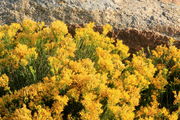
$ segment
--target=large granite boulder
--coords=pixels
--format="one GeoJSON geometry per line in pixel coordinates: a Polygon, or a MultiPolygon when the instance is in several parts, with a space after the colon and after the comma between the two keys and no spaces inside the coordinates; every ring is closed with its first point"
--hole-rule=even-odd
{"type": "Polygon", "coordinates": [[[47,24],[55,20],[61,20],[69,24],[83,24],[91,22],[97,23],[97,25],[101,25],[109,23],[114,27],[123,30],[118,35],[120,39],[126,39],[125,43],[126,43],[134,45],[135,41],[137,44],[140,39],[143,45],[139,45],[145,47],[151,42],[152,45],[158,43],[153,40],[161,39],[167,41],[168,37],[156,37],[161,36],[167,35],[168,36],[175,37],[175,39],[180,40],[180,9],[179,0],[0,0],[0,25],[5,24],[9,24],[13,22],[19,22],[26,18],[32,19],[36,21],[45,21],[47,24]],[[160,35],[155,32],[161,33],[160,35]],[[153,30],[150,33],[149,30],[153,30]],[[147,44],[143,42],[147,41],[147,44]]]}
{"type": "Polygon", "coordinates": [[[87,23],[91,21],[95,22],[99,25],[108,23],[116,27],[123,28],[131,27],[141,29],[150,29],[164,33],[171,34],[179,34],[180,24],[180,6],[172,3],[176,3],[180,0],[120,0],[0,0],[0,24],[2,24],[20,21],[25,18],[31,18],[37,21],[44,21],[48,23],[56,19],[64,20],[67,23],[74,23],[78,24],[87,23]],[[164,3],[160,1],[170,1],[171,3],[164,3]]]}
{"type": "Polygon", "coordinates": [[[180,1],[178,0],[160,0],[163,2],[169,3],[173,3],[179,5],[180,5],[180,1]]]}

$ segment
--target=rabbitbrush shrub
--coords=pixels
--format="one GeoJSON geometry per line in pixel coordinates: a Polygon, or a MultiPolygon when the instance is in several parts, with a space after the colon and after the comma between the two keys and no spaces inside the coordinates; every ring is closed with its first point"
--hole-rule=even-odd
{"type": "Polygon", "coordinates": [[[92,23],[87,24],[85,27],[76,29],[76,33],[74,37],[69,34],[66,24],[60,21],[52,22],[50,26],[45,26],[43,22],[35,22],[31,20],[24,20],[23,22],[0,26],[0,119],[5,120],[93,120],[178,120],[180,115],[180,95],[179,91],[180,87],[180,50],[173,46],[168,47],[164,46],[159,46],[154,50],[150,51],[150,56],[147,57],[143,51],[140,51],[129,58],[130,53],[128,53],[129,48],[123,44],[121,40],[115,40],[106,36],[108,32],[113,28],[109,25],[104,25],[102,34],[93,30],[94,24],[92,23]]]}

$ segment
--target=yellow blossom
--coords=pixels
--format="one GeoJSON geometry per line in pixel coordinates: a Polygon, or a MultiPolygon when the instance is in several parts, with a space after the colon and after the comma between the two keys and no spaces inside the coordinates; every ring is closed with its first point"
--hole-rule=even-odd
{"type": "Polygon", "coordinates": [[[32,120],[31,111],[28,109],[27,109],[26,105],[23,105],[23,107],[19,109],[16,109],[13,115],[13,116],[12,120],[32,120]]]}
{"type": "Polygon", "coordinates": [[[8,90],[9,89],[8,84],[9,86],[9,79],[7,75],[5,74],[4,74],[0,76],[0,87],[3,87],[5,89],[3,90],[8,90]]]}
{"type": "Polygon", "coordinates": [[[108,35],[106,34],[112,30],[112,26],[108,24],[107,24],[103,26],[103,34],[106,35],[108,35]]]}

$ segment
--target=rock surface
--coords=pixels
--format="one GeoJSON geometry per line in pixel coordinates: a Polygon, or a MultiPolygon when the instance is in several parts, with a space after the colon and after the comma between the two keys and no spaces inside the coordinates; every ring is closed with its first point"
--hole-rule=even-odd
{"type": "Polygon", "coordinates": [[[173,37],[180,41],[180,0],[0,0],[0,25],[5,24],[9,24],[13,22],[19,22],[26,18],[32,19],[36,21],[45,21],[47,24],[55,20],[61,20],[69,24],[83,24],[91,22],[97,23],[97,25],[102,25],[108,23],[112,25],[116,28],[122,29],[122,35],[118,38],[125,39],[125,37],[129,39],[129,43],[133,41],[134,42],[139,42],[135,39],[139,39],[144,41],[145,37],[151,33],[152,37],[147,40],[148,42],[161,38],[167,40],[167,38],[157,37],[158,36],[156,32],[163,33],[159,36],[167,35],[173,37]],[[150,32],[149,34],[149,30],[153,30],[150,32]],[[133,37],[136,35],[138,37],[133,37]]]}
{"type": "Polygon", "coordinates": [[[161,0],[162,2],[171,3],[177,4],[180,5],[180,1],[178,0],[161,0]]]}
{"type": "Polygon", "coordinates": [[[31,18],[37,21],[45,21],[48,23],[56,19],[64,20],[67,23],[74,23],[78,24],[87,23],[91,21],[95,22],[99,25],[108,23],[116,27],[125,28],[129,27],[141,29],[151,29],[162,33],[171,34],[179,34],[180,24],[180,6],[172,3],[179,3],[178,0],[132,0],[117,0],[0,0],[0,24],[2,24],[20,21],[25,18],[31,18]],[[171,2],[169,3],[164,3],[160,1],[171,2]]]}
{"type": "MultiPolygon", "coordinates": [[[[170,44],[170,37],[161,34],[157,32],[155,32],[148,30],[139,30],[134,28],[128,29],[130,28],[122,29],[118,29],[114,28],[113,31],[112,31],[107,34],[110,38],[111,37],[115,38],[115,40],[120,39],[118,40],[123,40],[123,43],[130,47],[129,53],[135,53],[137,51],[141,50],[143,47],[145,52],[146,53],[150,52],[147,50],[152,49],[159,45],[164,45],[169,46],[170,44]]],[[[69,25],[68,28],[69,31],[74,37],[75,33],[75,29],[78,28],[83,27],[83,25],[76,25],[72,24],[74,25],[69,25]]],[[[96,31],[102,33],[103,29],[102,26],[95,26],[94,29],[96,31]]],[[[177,39],[174,43],[175,46],[180,49],[180,41],[178,40],[177,39]]]]}

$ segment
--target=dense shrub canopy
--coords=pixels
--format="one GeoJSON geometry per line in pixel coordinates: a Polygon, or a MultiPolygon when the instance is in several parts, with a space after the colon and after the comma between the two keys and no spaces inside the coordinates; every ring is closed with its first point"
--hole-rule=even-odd
{"type": "Polygon", "coordinates": [[[7,120],[68,120],[100,120],[147,120],[160,119],[177,120],[180,115],[180,95],[179,91],[180,87],[180,50],[173,46],[168,47],[164,46],[158,46],[155,50],[149,51],[150,56],[147,57],[143,50],[138,52],[131,57],[128,52],[129,48],[123,44],[121,40],[115,40],[106,36],[112,28],[110,25],[104,25],[102,34],[93,30],[94,23],[89,23],[83,28],[78,28],[73,38],[68,32],[67,26],[62,21],[55,21],[49,26],[45,26],[43,22],[36,22],[29,20],[25,20],[21,23],[13,23],[9,25],[0,26],[0,119],[7,120]]]}

